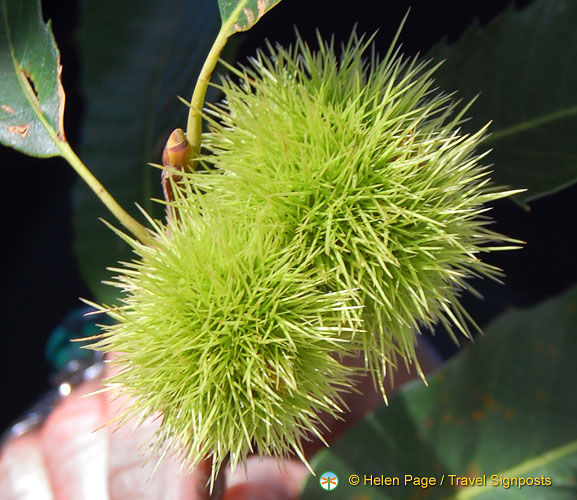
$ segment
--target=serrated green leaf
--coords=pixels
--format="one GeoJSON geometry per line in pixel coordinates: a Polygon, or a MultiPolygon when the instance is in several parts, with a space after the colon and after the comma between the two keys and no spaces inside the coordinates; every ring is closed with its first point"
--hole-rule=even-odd
{"type": "Polygon", "coordinates": [[[256,24],[264,14],[278,4],[282,0],[218,0],[218,4],[221,15],[223,27],[226,27],[227,35],[237,32],[246,31],[256,24]]]}
{"type": "MultiPolygon", "coordinates": [[[[86,163],[121,205],[134,216],[141,219],[136,203],[155,216],[162,217],[164,208],[150,198],[161,198],[160,170],[150,166],[149,162],[160,163],[163,145],[172,129],[185,125],[188,108],[176,97],[189,97],[202,63],[219,29],[219,15],[215,0],[170,0],[161,4],[154,0],[128,0],[119,3],[113,0],[86,0],[81,16],[80,44],[83,67],[83,88],[86,101],[85,122],[80,150],[86,163]]],[[[111,301],[116,293],[115,289],[100,283],[108,278],[105,269],[120,260],[131,260],[131,252],[127,245],[100,222],[98,218],[110,219],[103,205],[83,183],[78,183],[75,192],[75,245],[81,272],[97,298],[105,303],[111,301]]]]}
{"type": "Polygon", "coordinates": [[[562,0],[537,0],[522,10],[509,9],[486,28],[471,27],[455,45],[440,44],[429,52],[428,57],[446,60],[435,76],[443,91],[458,91],[458,96],[468,100],[480,95],[472,109],[473,119],[466,125],[466,129],[475,130],[492,119],[491,134],[485,144],[494,150],[488,159],[494,164],[494,180],[500,184],[529,189],[521,198],[526,202],[556,191],[577,181],[577,29],[577,2],[562,0]]]}
{"type": "MultiPolygon", "coordinates": [[[[420,383],[405,387],[392,400],[390,406],[368,416],[329,449],[320,453],[312,463],[318,475],[331,470],[340,477],[339,486],[330,493],[332,499],[362,498],[368,500],[423,498],[432,499],[455,499],[476,498],[484,500],[517,499],[577,499],[577,427],[574,422],[577,411],[574,382],[577,377],[577,286],[561,296],[528,311],[516,311],[505,314],[486,330],[486,336],[480,338],[429,380],[429,388],[420,383]],[[491,484],[493,474],[506,478],[513,477],[551,478],[552,486],[505,487],[491,484]],[[415,477],[435,477],[439,483],[443,477],[445,484],[432,486],[425,490],[412,484],[403,487],[406,473],[415,477]],[[472,478],[485,478],[485,485],[462,488],[451,487],[449,474],[472,478]],[[400,478],[401,486],[362,486],[366,476],[400,478]],[[347,483],[350,474],[358,474],[362,485],[354,488],[347,483]]],[[[311,477],[305,488],[304,499],[318,498],[322,492],[316,478],[311,477]]]]}
{"type": "Polygon", "coordinates": [[[43,22],[39,0],[0,0],[0,72],[3,81],[0,87],[0,142],[32,156],[47,157],[59,155],[60,151],[54,142],[57,140],[64,141],[63,117],[64,105],[64,93],[60,80],[61,69],[58,50],[49,25],[43,22]]]}

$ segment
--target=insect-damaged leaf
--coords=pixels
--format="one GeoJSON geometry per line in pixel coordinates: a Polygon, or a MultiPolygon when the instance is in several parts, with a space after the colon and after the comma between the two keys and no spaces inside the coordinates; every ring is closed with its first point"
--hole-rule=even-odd
{"type": "Polygon", "coordinates": [[[59,155],[55,140],[64,140],[63,120],[64,94],[60,80],[61,69],[58,50],[49,25],[43,22],[39,0],[0,0],[0,72],[2,76],[2,83],[0,87],[0,142],[32,156],[45,157],[59,155]]]}
{"type": "Polygon", "coordinates": [[[235,32],[246,31],[256,24],[262,16],[282,0],[218,0],[219,8],[222,20],[222,25],[226,30],[227,34],[231,34],[235,32]]]}

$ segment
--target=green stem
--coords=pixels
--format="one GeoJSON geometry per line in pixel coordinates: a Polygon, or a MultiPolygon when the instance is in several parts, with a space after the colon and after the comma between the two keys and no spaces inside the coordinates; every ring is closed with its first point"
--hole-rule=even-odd
{"type": "Polygon", "coordinates": [[[145,227],[138,222],[123,209],[84,164],[63,137],[63,131],[59,134],[45,116],[39,103],[38,98],[24,74],[24,73],[17,68],[16,70],[23,90],[38,119],[54,143],[60,151],[62,155],[94,192],[104,204],[117,218],[119,222],[143,243],[148,243],[152,241],[150,236],[145,227]]]}
{"type": "Polygon", "coordinates": [[[228,24],[222,26],[200,72],[191,100],[188,118],[186,135],[191,147],[190,152],[190,160],[196,159],[200,153],[202,126],[202,110],[208,86],[213,72],[221,53],[225,46],[230,32],[228,24]]]}
{"type": "MultiPolygon", "coordinates": [[[[229,37],[236,32],[249,27],[239,28],[236,24],[241,12],[246,9],[249,0],[237,0],[237,5],[233,11],[223,22],[216,39],[206,59],[199,76],[191,99],[188,117],[186,136],[191,147],[189,155],[189,163],[192,163],[200,154],[202,127],[202,110],[209,82],[215,67],[229,37]]],[[[259,11],[259,17],[263,14],[259,11]]],[[[253,20],[252,24],[257,21],[253,20]]]]}
{"type": "Polygon", "coordinates": [[[61,152],[63,156],[80,176],[88,185],[109,210],[115,215],[119,222],[143,243],[151,242],[151,238],[145,227],[125,211],[102,185],[94,175],[89,170],[75,153],[67,142],[57,139],[56,138],[55,143],[61,152]]]}

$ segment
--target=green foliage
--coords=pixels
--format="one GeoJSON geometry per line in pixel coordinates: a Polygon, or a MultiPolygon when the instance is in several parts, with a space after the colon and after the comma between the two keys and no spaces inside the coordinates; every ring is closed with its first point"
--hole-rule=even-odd
{"type": "MultiPolygon", "coordinates": [[[[574,385],[577,375],[575,331],[577,327],[577,286],[531,310],[508,312],[488,327],[485,335],[429,379],[429,388],[417,383],[403,388],[393,397],[389,406],[369,415],[346,435],[316,457],[313,464],[317,471],[333,470],[341,479],[338,488],[331,493],[331,498],[343,499],[392,500],[415,498],[420,493],[431,499],[539,499],[571,500],[577,496],[577,428],[574,421],[577,408],[574,385]],[[423,490],[419,487],[352,487],[347,484],[349,474],[399,477],[403,480],[405,474],[440,478],[445,474],[444,485],[423,490]],[[552,486],[507,489],[489,485],[493,474],[505,477],[551,477],[552,486]],[[451,488],[447,474],[477,478],[487,474],[486,487],[451,488]]],[[[304,499],[319,498],[318,478],[310,477],[304,492],[304,499]]]]}
{"type": "Polygon", "coordinates": [[[39,0],[22,1],[18,0],[0,0],[0,73],[2,77],[0,88],[0,142],[32,156],[45,157],[61,155],[55,141],[65,141],[62,121],[64,109],[64,93],[60,81],[61,69],[58,50],[49,26],[43,22],[39,0]]]}
{"type": "Polygon", "coordinates": [[[467,129],[473,131],[492,120],[491,133],[482,144],[495,150],[488,158],[495,166],[494,179],[501,184],[529,188],[520,198],[527,201],[555,192],[577,180],[577,77],[577,69],[575,53],[577,14],[577,2],[561,0],[536,0],[523,10],[509,9],[488,27],[471,27],[455,45],[440,44],[427,54],[437,60],[447,59],[436,75],[441,88],[451,91],[459,88],[459,95],[468,100],[478,95],[467,129]]]}
{"type": "Polygon", "coordinates": [[[271,225],[284,226],[288,246],[293,238],[307,247],[329,290],[358,290],[365,308],[363,333],[359,333],[371,368],[380,384],[388,368],[397,363],[397,356],[415,362],[415,332],[440,322],[469,336],[467,314],[459,304],[459,294],[468,288],[466,280],[473,276],[499,277],[499,271],[479,259],[479,254],[499,248],[506,239],[488,229],[484,204],[511,194],[492,186],[480,154],[474,151],[484,131],[468,136],[458,132],[464,110],[459,111],[446,95],[434,95],[432,75],[435,68],[399,57],[392,47],[382,61],[368,51],[368,44],[353,36],[338,58],[332,45],[321,43],[320,52],[314,53],[299,39],[294,49],[270,49],[270,54],[259,54],[250,67],[236,72],[242,83],[225,82],[222,89],[226,97],[224,104],[212,107],[212,130],[203,140],[210,153],[204,160],[217,168],[188,177],[213,203],[228,204],[231,213],[250,207],[258,217],[267,217],[271,225]]]}

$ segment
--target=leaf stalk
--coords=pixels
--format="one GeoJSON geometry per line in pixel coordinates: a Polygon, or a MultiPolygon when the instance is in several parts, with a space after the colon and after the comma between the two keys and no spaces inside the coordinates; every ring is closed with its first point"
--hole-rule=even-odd
{"type": "Polygon", "coordinates": [[[99,198],[103,203],[118,220],[121,224],[143,243],[150,243],[151,238],[145,227],[125,211],[84,164],[66,141],[58,140],[54,141],[62,155],[99,198]]]}
{"type": "Polygon", "coordinates": [[[186,136],[190,145],[189,162],[189,166],[200,154],[202,127],[202,111],[208,86],[214,69],[225,46],[229,36],[229,29],[228,25],[223,25],[220,30],[210,51],[203,65],[192,95],[188,116],[186,136]]]}

